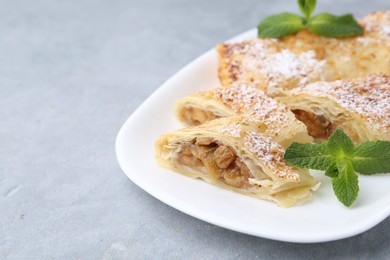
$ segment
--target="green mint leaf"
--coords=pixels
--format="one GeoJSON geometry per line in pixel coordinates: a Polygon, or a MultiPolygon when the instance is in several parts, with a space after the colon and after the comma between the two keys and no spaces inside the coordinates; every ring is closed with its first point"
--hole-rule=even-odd
{"type": "Polygon", "coordinates": [[[360,145],[355,149],[354,156],[351,161],[352,165],[356,172],[365,175],[369,175],[377,173],[386,173],[390,172],[390,142],[386,141],[377,141],[375,142],[367,142],[360,145]]]}
{"type": "Polygon", "coordinates": [[[326,176],[333,178],[335,178],[339,176],[339,173],[337,165],[334,161],[333,163],[329,165],[325,173],[326,176]]]}
{"type": "Polygon", "coordinates": [[[284,159],[291,164],[292,164],[301,168],[307,168],[319,170],[326,170],[329,165],[333,163],[333,159],[328,150],[326,143],[318,144],[303,144],[294,142],[287,148],[285,152],[284,159]]]}
{"type": "Polygon", "coordinates": [[[326,171],[325,175],[332,178],[332,183],[335,194],[339,201],[348,207],[352,205],[358,196],[359,190],[357,172],[366,175],[390,172],[390,142],[384,141],[367,142],[360,145],[355,148],[350,137],[345,134],[341,129],[337,129],[329,138],[327,142],[316,144],[309,144],[293,143],[286,149],[284,157],[285,161],[301,168],[306,168],[326,171]]]}
{"type": "Polygon", "coordinates": [[[359,191],[358,181],[358,177],[353,168],[350,162],[346,160],[344,160],[337,163],[339,173],[338,177],[332,178],[333,189],[338,200],[346,206],[348,207],[351,206],[356,199],[358,195],[359,191]]]}
{"type": "Polygon", "coordinates": [[[298,0],[298,4],[300,9],[302,13],[305,17],[306,19],[310,19],[309,18],[314,11],[316,6],[316,0],[298,0]]]}
{"type": "Polygon", "coordinates": [[[309,21],[308,30],[313,33],[316,34],[327,37],[349,37],[363,34],[363,29],[356,21],[351,14],[341,15],[343,16],[337,16],[327,13],[322,13],[312,17],[309,21]]]}
{"type": "Polygon", "coordinates": [[[266,18],[261,22],[259,23],[258,28],[258,37],[263,38],[279,38],[296,33],[304,28],[303,22],[303,18],[297,15],[290,13],[280,13],[282,14],[273,15],[266,18]]]}
{"type": "Polygon", "coordinates": [[[332,154],[337,159],[342,159],[346,156],[352,156],[354,152],[354,146],[352,141],[350,137],[345,134],[342,129],[337,129],[329,138],[327,142],[327,147],[331,155],[332,154]]]}

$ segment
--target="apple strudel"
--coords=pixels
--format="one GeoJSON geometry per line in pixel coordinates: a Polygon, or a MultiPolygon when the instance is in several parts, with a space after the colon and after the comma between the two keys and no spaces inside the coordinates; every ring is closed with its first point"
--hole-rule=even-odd
{"type": "Polygon", "coordinates": [[[221,44],[216,47],[219,61],[219,77],[223,86],[228,87],[238,83],[249,84],[268,91],[269,94],[276,95],[283,89],[290,89],[318,81],[332,81],[340,79],[350,79],[363,76],[372,73],[390,73],[390,11],[382,11],[372,13],[358,21],[365,31],[360,37],[340,38],[329,38],[316,35],[304,30],[296,34],[279,39],[254,39],[232,44],[221,44]]]}
{"type": "Polygon", "coordinates": [[[311,195],[311,191],[316,189],[320,184],[305,170],[300,170],[289,165],[283,160],[284,148],[268,137],[262,134],[260,128],[255,129],[248,125],[244,117],[229,117],[214,120],[196,127],[182,129],[162,135],[156,142],[155,147],[156,160],[161,166],[193,178],[199,178],[217,186],[261,199],[272,201],[283,207],[288,207],[305,202],[311,195]]]}
{"type": "Polygon", "coordinates": [[[206,91],[202,91],[195,94],[189,95],[177,101],[175,110],[179,120],[188,126],[195,126],[218,118],[234,116],[243,116],[250,117],[253,123],[260,123],[266,126],[265,134],[273,139],[285,147],[293,141],[305,143],[313,141],[307,133],[306,127],[303,123],[296,119],[293,113],[284,105],[269,97],[262,91],[256,88],[241,85],[235,87],[227,88],[221,87],[206,91]]]}
{"type": "Polygon", "coordinates": [[[341,128],[353,139],[355,143],[360,143],[365,141],[384,140],[390,141],[390,76],[383,74],[373,74],[368,76],[351,80],[340,80],[332,82],[316,82],[309,85],[291,90],[287,95],[276,98],[285,104],[289,107],[299,120],[306,124],[310,135],[316,138],[325,139],[337,128],[341,128]]]}

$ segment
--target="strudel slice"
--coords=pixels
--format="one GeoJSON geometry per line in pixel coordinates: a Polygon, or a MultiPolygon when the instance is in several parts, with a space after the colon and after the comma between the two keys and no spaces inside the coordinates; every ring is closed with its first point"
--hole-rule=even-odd
{"type": "Polygon", "coordinates": [[[207,91],[200,92],[185,97],[177,101],[175,110],[179,120],[188,126],[195,126],[218,118],[234,116],[243,116],[250,117],[253,124],[260,123],[266,126],[265,134],[284,146],[288,146],[292,142],[311,142],[312,138],[308,135],[306,127],[303,123],[296,119],[293,113],[284,105],[274,99],[270,98],[262,91],[258,89],[244,85],[229,88],[220,87],[207,91]]]}
{"type": "Polygon", "coordinates": [[[277,95],[282,89],[290,89],[320,80],[331,81],[342,79],[350,79],[363,76],[372,73],[390,73],[390,10],[372,13],[358,21],[364,29],[363,35],[357,37],[341,38],[329,38],[316,35],[304,30],[296,34],[279,39],[253,39],[231,44],[221,44],[216,47],[219,59],[219,77],[223,86],[228,87],[238,83],[247,84],[252,84],[262,89],[268,90],[270,94],[277,95]]]}
{"type": "Polygon", "coordinates": [[[325,139],[337,128],[341,128],[357,143],[376,140],[386,140],[390,141],[390,76],[383,74],[373,74],[368,76],[351,80],[340,80],[332,82],[319,82],[310,84],[304,87],[293,89],[288,95],[277,98],[289,107],[299,120],[306,124],[310,135],[316,138],[325,139]]]}
{"type": "Polygon", "coordinates": [[[272,201],[283,207],[289,207],[306,201],[311,195],[311,191],[316,189],[320,184],[305,170],[300,170],[289,165],[283,160],[284,148],[262,133],[260,128],[252,128],[245,117],[229,117],[214,120],[196,127],[183,129],[162,135],[156,142],[155,147],[156,160],[162,166],[192,178],[199,178],[217,186],[261,199],[272,201]]]}

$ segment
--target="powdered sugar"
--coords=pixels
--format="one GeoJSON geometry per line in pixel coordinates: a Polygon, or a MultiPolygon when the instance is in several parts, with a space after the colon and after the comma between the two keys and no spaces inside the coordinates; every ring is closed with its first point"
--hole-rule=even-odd
{"type": "Polygon", "coordinates": [[[291,92],[296,94],[303,93],[309,93],[314,96],[322,96],[330,98],[346,109],[357,113],[366,118],[372,126],[381,127],[385,129],[390,127],[390,77],[383,74],[376,74],[361,79],[353,80],[340,80],[333,82],[320,82],[311,84],[303,88],[297,88],[291,92]]]}
{"type": "MultiPolygon", "coordinates": [[[[266,96],[264,92],[258,89],[244,85],[240,85],[229,88],[219,88],[215,89],[214,96],[220,98],[226,104],[232,104],[232,109],[237,113],[245,113],[250,114],[256,117],[263,117],[271,111],[277,110],[282,108],[283,106],[278,104],[278,102],[271,98],[266,96]]],[[[287,109],[283,109],[281,110],[287,111],[287,109]]]]}
{"type": "Polygon", "coordinates": [[[261,162],[271,171],[275,173],[278,178],[287,180],[292,181],[300,181],[299,175],[295,169],[286,163],[283,158],[284,156],[284,149],[270,138],[253,131],[248,131],[244,139],[244,145],[253,153],[259,158],[261,158],[261,162]]]}
{"type": "Polygon", "coordinates": [[[214,96],[221,100],[224,104],[229,106],[236,114],[247,115],[251,117],[255,120],[258,120],[267,125],[276,125],[279,129],[287,127],[292,124],[292,121],[296,121],[295,117],[289,114],[289,109],[275,100],[269,97],[262,91],[258,89],[244,85],[238,85],[230,88],[220,88],[214,89],[214,96]]]}
{"type": "Polygon", "coordinates": [[[240,135],[241,128],[241,124],[235,123],[233,124],[222,125],[218,126],[216,130],[222,133],[229,134],[235,137],[239,137],[240,135]]]}
{"type": "Polygon", "coordinates": [[[385,34],[390,36],[390,25],[386,25],[388,26],[383,26],[382,28],[382,32],[385,34]]]}
{"type": "Polygon", "coordinates": [[[320,61],[315,58],[315,52],[311,51],[305,52],[299,55],[297,55],[285,49],[280,52],[269,56],[269,58],[265,60],[262,71],[267,77],[269,81],[271,87],[279,85],[282,80],[298,79],[298,85],[302,85],[307,84],[308,80],[311,78],[313,73],[321,69],[325,65],[325,61],[320,61]]]}
{"type": "MultiPolygon", "coordinates": [[[[326,64],[326,61],[316,59],[316,53],[313,51],[309,51],[298,54],[296,54],[286,49],[278,51],[275,44],[271,45],[262,39],[255,39],[244,43],[240,43],[241,48],[232,48],[232,52],[236,55],[241,57],[245,61],[238,67],[232,63],[230,66],[229,71],[237,78],[249,78],[251,77],[241,77],[246,74],[252,75],[254,81],[257,80],[263,80],[266,85],[270,87],[275,87],[288,84],[301,86],[313,81],[323,79],[321,72],[326,64]],[[256,78],[260,76],[262,79],[256,78]]],[[[293,86],[287,86],[288,88],[293,86]]]]}
{"type": "Polygon", "coordinates": [[[361,37],[357,37],[356,40],[357,42],[361,43],[366,46],[368,46],[368,45],[373,43],[374,42],[378,42],[380,41],[376,38],[369,37],[363,36],[361,37]]]}
{"type": "Polygon", "coordinates": [[[366,17],[362,19],[361,18],[361,23],[367,33],[368,32],[373,33],[381,37],[389,38],[390,36],[390,11],[382,11],[380,12],[375,12],[366,17]]]}

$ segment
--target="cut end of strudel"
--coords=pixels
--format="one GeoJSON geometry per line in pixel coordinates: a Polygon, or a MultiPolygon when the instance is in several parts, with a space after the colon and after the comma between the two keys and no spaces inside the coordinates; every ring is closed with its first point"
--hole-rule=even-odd
{"type": "Polygon", "coordinates": [[[254,124],[262,124],[266,128],[264,134],[270,137],[283,146],[286,147],[293,142],[309,143],[313,140],[307,133],[306,127],[303,123],[296,119],[293,113],[283,104],[269,97],[262,91],[258,89],[244,85],[241,85],[229,88],[222,87],[196,93],[185,97],[177,101],[175,110],[179,120],[188,126],[196,126],[210,121],[219,118],[242,115],[251,118],[254,124]]]}
{"type": "Polygon", "coordinates": [[[302,31],[296,34],[279,39],[253,39],[231,44],[221,44],[216,47],[219,59],[219,77],[223,86],[229,87],[236,83],[251,84],[268,91],[271,95],[276,95],[284,89],[290,89],[318,81],[331,81],[341,79],[349,79],[363,76],[372,73],[390,73],[389,61],[390,57],[390,11],[382,11],[370,14],[359,21],[364,30],[364,34],[358,37],[342,38],[328,38],[312,34],[307,31],[302,31]]]}
{"type": "Polygon", "coordinates": [[[311,197],[311,191],[317,189],[320,184],[305,170],[300,170],[289,165],[283,160],[284,148],[265,135],[257,128],[253,128],[246,117],[230,117],[215,120],[197,127],[182,129],[163,135],[156,141],[155,148],[157,161],[161,166],[193,178],[199,178],[219,187],[231,190],[257,198],[272,201],[283,207],[288,207],[302,203],[311,197]]]}
{"type": "Polygon", "coordinates": [[[332,82],[318,82],[302,87],[291,90],[287,95],[276,98],[284,103],[295,113],[296,117],[307,125],[309,134],[315,138],[324,139],[328,138],[337,128],[341,128],[353,139],[355,143],[360,143],[365,141],[384,140],[390,141],[390,76],[383,74],[375,74],[352,80],[340,80],[332,82]]]}

